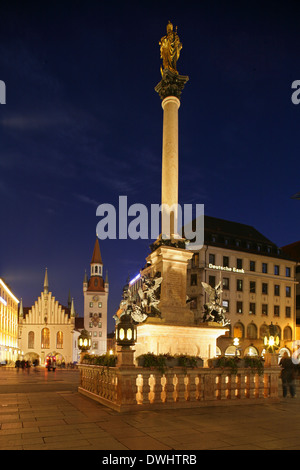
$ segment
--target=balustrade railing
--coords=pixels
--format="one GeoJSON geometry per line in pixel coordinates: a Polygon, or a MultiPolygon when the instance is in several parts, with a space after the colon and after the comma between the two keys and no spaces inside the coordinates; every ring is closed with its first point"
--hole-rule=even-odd
{"type": "Polygon", "coordinates": [[[224,404],[255,403],[266,400],[278,400],[279,367],[265,368],[261,375],[248,368],[240,368],[236,374],[229,369],[205,368],[185,369],[178,367],[168,369],[163,373],[158,370],[153,370],[140,367],[130,368],[111,368],[84,364],[79,366],[80,374],[80,382],[79,391],[84,394],[118,411],[166,408],[177,408],[224,404]]]}

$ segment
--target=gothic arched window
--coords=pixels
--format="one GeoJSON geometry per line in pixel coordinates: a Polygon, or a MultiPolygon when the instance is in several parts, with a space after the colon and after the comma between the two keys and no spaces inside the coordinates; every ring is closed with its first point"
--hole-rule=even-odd
{"type": "Polygon", "coordinates": [[[28,349],[34,349],[34,332],[32,331],[31,330],[28,334],[28,349]]]}
{"type": "Polygon", "coordinates": [[[46,349],[50,348],[50,330],[47,328],[43,328],[41,334],[41,347],[42,349],[46,349]]]}
{"type": "Polygon", "coordinates": [[[59,350],[59,348],[63,348],[63,333],[62,331],[58,331],[57,334],[57,344],[56,346],[59,350]]]}

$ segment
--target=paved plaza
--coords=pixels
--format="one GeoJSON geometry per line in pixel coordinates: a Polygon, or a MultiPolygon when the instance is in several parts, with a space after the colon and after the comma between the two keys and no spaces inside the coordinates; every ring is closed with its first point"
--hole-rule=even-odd
{"type": "Polygon", "coordinates": [[[79,394],[77,390],[79,377],[79,372],[75,370],[59,370],[52,372],[42,369],[31,369],[29,373],[21,370],[0,368],[0,450],[90,450],[117,451],[140,450],[157,451],[230,450],[253,450],[300,449],[300,400],[299,395],[294,399],[288,398],[274,404],[204,407],[186,410],[144,411],[120,414],[79,394]]]}

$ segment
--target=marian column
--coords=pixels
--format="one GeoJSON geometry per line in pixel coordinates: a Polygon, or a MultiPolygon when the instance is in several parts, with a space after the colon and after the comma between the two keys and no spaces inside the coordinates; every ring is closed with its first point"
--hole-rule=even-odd
{"type": "Polygon", "coordinates": [[[179,238],[178,234],[178,110],[180,106],[180,97],[185,84],[189,79],[188,77],[179,75],[176,66],[182,47],[177,31],[173,31],[173,26],[170,22],[167,26],[167,35],[162,38],[159,44],[163,65],[161,68],[162,79],[155,88],[157,92],[162,100],[162,107],[164,111],[163,122],[162,168],[162,187],[161,191],[162,215],[162,239],[170,239],[179,238]]]}
{"type": "MultiPolygon", "coordinates": [[[[186,304],[187,265],[192,256],[192,252],[185,250],[185,239],[178,234],[178,112],[180,105],[181,92],[189,78],[178,74],[176,66],[182,47],[177,32],[173,30],[173,26],[170,22],[167,26],[167,34],[159,41],[161,57],[163,61],[161,69],[162,79],[155,88],[162,101],[163,115],[162,176],[161,198],[162,208],[162,226],[161,234],[151,247],[152,253],[147,257],[148,267],[142,274],[152,276],[160,274],[162,278],[159,307],[161,318],[149,317],[146,324],[181,325],[194,325],[194,314],[186,304]]],[[[138,337],[141,337],[141,327],[140,329],[138,337]]]]}
{"type": "Polygon", "coordinates": [[[186,249],[186,240],[178,234],[178,111],[180,104],[180,96],[189,77],[179,75],[176,65],[182,47],[177,32],[173,30],[173,26],[170,22],[167,26],[167,33],[160,41],[160,50],[163,63],[161,70],[162,79],[155,88],[162,101],[163,115],[162,176],[161,202],[166,206],[162,212],[162,228],[161,235],[151,246],[151,252],[147,258],[147,266],[141,271],[142,285],[133,292],[139,292],[139,296],[146,305],[142,311],[146,318],[138,319],[137,331],[136,356],[149,352],[157,354],[186,354],[199,356],[206,360],[216,355],[216,338],[224,334],[224,329],[217,324],[213,327],[207,324],[199,325],[195,323],[194,313],[187,304],[186,288],[187,284],[187,266],[194,253],[186,249]],[[159,291],[159,301],[156,305],[156,294],[148,290],[148,286],[158,279],[160,283],[159,288],[156,287],[155,292],[159,291]],[[153,312],[151,305],[152,300],[155,306],[153,312]]]}

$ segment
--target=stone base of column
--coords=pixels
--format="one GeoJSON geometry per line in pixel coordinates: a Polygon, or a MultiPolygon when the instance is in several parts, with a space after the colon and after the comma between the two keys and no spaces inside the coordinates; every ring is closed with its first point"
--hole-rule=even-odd
{"type": "Polygon", "coordinates": [[[193,253],[183,248],[177,248],[173,246],[160,245],[157,249],[150,254],[147,258],[149,265],[145,271],[149,272],[153,276],[159,272],[162,278],[159,309],[161,313],[161,318],[156,317],[154,318],[149,317],[147,321],[153,323],[175,325],[194,325],[194,315],[186,303],[187,263],[192,258],[193,253]]]}

